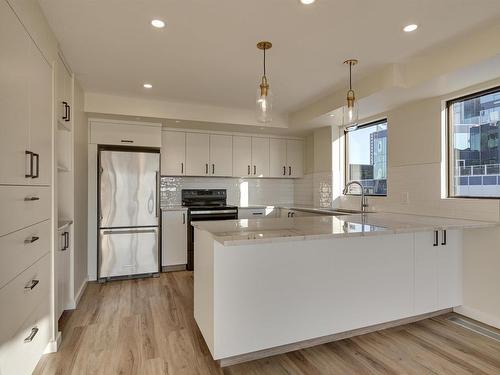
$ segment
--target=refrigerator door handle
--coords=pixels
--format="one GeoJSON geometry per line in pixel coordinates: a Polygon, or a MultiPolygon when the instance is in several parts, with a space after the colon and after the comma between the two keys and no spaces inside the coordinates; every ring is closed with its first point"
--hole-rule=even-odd
{"type": "Polygon", "coordinates": [[[119,228],[102,230],[102,234],[127,234],[146,233],[153,233],[157,231],[157,227],[152,227],[150,228],[119,228]]]}
{"type": "Polygon", "coordinates": [[[159,210],[160,212],[160,172],[158,171],[156,171],[156,190],[157,188],[156,197],[156,217],[159,217],[160,215],[159,210]]]}

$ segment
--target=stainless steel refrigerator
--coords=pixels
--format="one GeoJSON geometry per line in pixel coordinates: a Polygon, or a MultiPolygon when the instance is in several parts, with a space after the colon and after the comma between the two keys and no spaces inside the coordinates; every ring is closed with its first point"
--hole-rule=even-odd
{"type": "Polygon", "coordinates": [[[114,150],[103,149],[99,150],[99,212],[98,216],[99,232],[98,274],[101,281],[113,277],[159,273],[159,180],[160,154],[156,151],[143,151],[137,152],[118,149],[114,150]]]}

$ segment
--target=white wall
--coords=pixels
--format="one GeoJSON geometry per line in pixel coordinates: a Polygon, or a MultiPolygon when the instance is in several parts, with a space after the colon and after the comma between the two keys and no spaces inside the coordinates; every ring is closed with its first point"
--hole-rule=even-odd
{"type": "Polygon", "coordinates": [[[87,193],[88,159],[87,155],[88,143],[88,125],[87,116],[83,110],[84,104],[84,94],[79,84],[75,80],[74,91],[74,106],[73,110],[74,120],[74,225],[74,257],[74,295],[78,298],[81,290],[87,280],[87,193]]]}
{"type": "MultiPolygon", "coordinates": [[[[444,129],[444,102],[449,99],[462,96],[483,89],[500,85],[500,79],[496,81],[468,88],[442,97],[438,97],[412,102],[386,113],[378,114],[376,118],[388,117],[388,197],[368,197],[369,209],[376,211],[407,213],[500,222],[500,199],[467,199],[445,198],[446,189],[442,182],[446,180],[446,141],[444,129]]],[[[498,285],[500,285],[500,245],[500,229],[474,230],[465,232],[464,259],[464,307],[459,311],[481,321],[500,327],[500,298],[498,298],[498,285]]],[[[333,129],[333,155],[340,160],[334,171],[334,206],[346,208],[359,208],[359,197],[341,196],[342,174],[338,169],[343,168],[343,132],[339,129],[333,129]]]]}

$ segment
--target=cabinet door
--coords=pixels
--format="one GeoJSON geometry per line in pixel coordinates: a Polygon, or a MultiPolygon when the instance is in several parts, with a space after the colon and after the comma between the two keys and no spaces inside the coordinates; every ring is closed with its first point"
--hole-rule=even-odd
{"type": "Polygon", "coordinates": [[[209,145],[210,143],[208,134],[196,133],[186,133],[186,175],[195,176],[209,176],[209,145]]]}
{"type": "Polygon", "coordinates": [[[233,176],[238,177],[245,177],[249,176],[253,173],[252,168],[252,138],[244,136],[233,136],[233,176]]]}
{"type": "Polygon", "coordinates": [[[278,139],[270,138],[270,177],[285,177],[288,175],[287,160],[287,141],[284,139],[278,139]]]}
{"type": "Polygon", "coordinates": [[[103,122],[93,121],[90,126],[90,143],[105,145],[125,145],[130,146],[161,147],[161,128],[160,126],[119,123],[103,122]]]}
{"type": "Polygon", "coordinates": [[[24,184],[31,183],[31,178],[26,178],[25,175],[29,169],[25,152],[29,149],[29,92],[28,76],[29,72],[29,50],[31,41],[17,18],[4,0],[0,5],[0,44],[2,51],[0,55],[0,173],[0,184],[24,184]]]}
{"type": "Polygon", "coordinates": [[[462,304],[462,230],[448,230],[446,231],[440,231],[440,237],[437,262],[438,272],[438,301],[440,309],[458,306],[462,304]]]}
{"type": "Polygon", "coordinates": [[[37,177],[32,179],[32,183],[38,185],[50,185],[51,181],[52,163],[52,69],[45,60],[36,46],[31,43],[30,54],[29,93],[30,141],[29,150],[35,153],[34,162],[34,175],[37,177]]]}
{"type": "Polygon", "coordinates": [[[287,145],[286,149],[287,157],[287,175],[290,177],[294,177],[298,178],[303,176],[303,160],[304,156],[303,147],[303,141],[299,140],[287,140],[287,145]]]}
{"type": "Polygon", "coordinates": [[[162,131],[161,163],[161,175],[185,175],[186,144],[186,133],[173,131],[162,131]]]}
{"type": "Polygon", "coordinates": [[[68,308],[69,298],[69,291],[70,285],[69,281],[70,259],[70,251],[69,244],[70,240],[69,235],[69,229],[67,228],[58,232],[58,245],[55,256],[56,270],[55,278],[56,278],[57,297],[56,306],[56,317],[59,318],[64,310],[68,308]]]}
{"type": "Polygon", "coordinates": [[[269,177],[269,138],[252,137],[252,170],[251,172],[253,177],[269,177]]]}
{"type": "Polygon", "coordinates": [[[233,147],[232,142],[232,136],[226,135],[210,135],[210,175],[217,176],[232,176],[233,169],[232,150],[233,147]]]}
{"type": "Polygon", "coordinates": [[[163,211],[162,216],[162,267],[166,266],[183,265],[187,264],[187,236],[186,211],[163,211]]]}
{"type": "Polygon", "coordinates": [[[438,268],[437,264],[439,245],[435,246],[436,243],[435,232],[421,232],[415,233],[415,273],[414,277],[415,281],[415,292],[414,313],[417,314],[430,312],[438,309],[438,268]]]}

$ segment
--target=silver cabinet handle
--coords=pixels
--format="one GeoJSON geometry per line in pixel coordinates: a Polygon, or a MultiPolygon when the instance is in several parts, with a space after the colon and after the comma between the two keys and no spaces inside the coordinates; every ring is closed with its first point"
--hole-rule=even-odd
{"type": "Polygon", "coordinates": [[[289,175],[291,175],[291,166],[289,166],[289,175]]]}
{"type": "Polygon", "coordinates": [[[68,110],[68,103],[66,101],[62,101],[63,110],[63,114],[62,119],[66,121],[69,121],[68,110]]]}
{"type": "Polygon", "coordinates": [[[30,343],[34,338],[38,332],[40,330],[36,327],[32,328],[31,332],[28,337],[27,336],[24,340],[24,343],[30,343]]]}
{"type": "Polygon", "coordinates": [[[26,290],[32,290],[39,284],[39,280],[34,279],[32,280],[31,280],[30,284],[27,285],[23,288],[26,290]]]}
{"type": "Polygon", "coordinates": [[[256,165],[254,165],[254,175],[256,175],[256,165]]]}
{"type": "Polygon", "coordinates": [[[184,172],[184,164],[185,163],[181,162],[181,174],[185,173],[184,172]]]}
{"type": "Polygon", "coordinates": [[[183,224],[187,223],[186,222],[186,214],[184,213],[182,214],[183,218],[183,224]]]}
{"type": "Polygon", "coordinates": [[[122,138],[121,143],[133,143],[134,141],[133,140],[123,139],[122,138]]]}
{"type": "Polygon", "coordinates": [[[251,173],[251,167],[252,166],[248,165],[248,175],[252,174],[251,173]]]}
{"type": "Polygon", "coordinates": [[[433,246],[438,246],[439,242],[438,235],[438,231],[434,231],[434,241],[433,246]]]}
{"type": "Polygon", "coordinates": [[[212,174],[215,174],[215,164],[212,164],[212,174]]]}
{"type": "Polygon", "coordinates": [[[283,174],[285,177],[286,173],[286,166],[283,166],[283,174]]]}
{"type": "Polygon", "coordinates": [[[31,197],[26,197],[25,196],[24,201],[36,201],[40,200],[40,198],[35,196],[31,197]]]}
{"type": "Polygon", "coordinates": [[[447,243],[447,235],[446,230],[442,230],[442,240],[441,245],[445,246],[447,243]]]}
{"type": "Polygon", "coordinates": [[[40,239],[38,238],[40,237],[35,236],[31,236],[31,237],[26,239],[24,242],[26,244],[30,244],[40,239]]]}
{"type": "Polygon", "coordinates": [[[206,165],[206,174],[208,174],[208,162],[206,165]]]}

